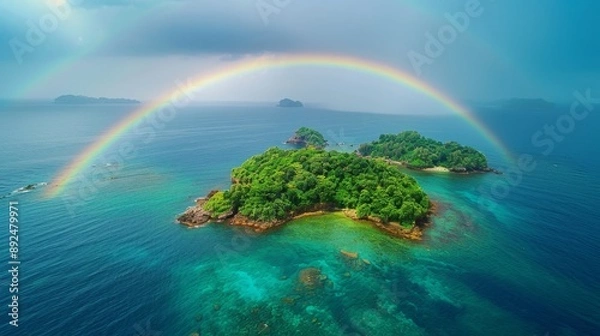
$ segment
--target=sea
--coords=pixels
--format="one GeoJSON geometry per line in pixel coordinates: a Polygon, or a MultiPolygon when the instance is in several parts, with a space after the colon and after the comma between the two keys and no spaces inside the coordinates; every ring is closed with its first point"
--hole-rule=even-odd
{"type": "Polygon", "coordinates": [[[511,153],[509,158],[476,127],[455,115],[391,115],[327,110],[318,108],[289,109],[252,105],[187,106],[162,119],[144,119],[95,156],[54,197],[47,192],[56,176],[96,140],[111,135],[110,128],[135,110],[135,106],[56,105],[43,102],[19,102],[0,105],[0,239],[0,335],[165,335],[541,335],[600,335],[600,156],[598,150],[600,119],[597,108],[579,120],[569,116],[569,105],[542,110],[481,106],[472,108],[511,153]],[[484,152],[492,166],[505,174],[455,175],[404,170],[421,184],[438,208],[421,242],[396,239],[370,226],[333,214],[299,219],[262,235],[218,223],[192,229],[177,224],[174,218],[210,190],[229,188],[231,170],[248,158],[274,146],[288,148],[282,143],[300,126],[315,128],[329,140],[329,150],[353,152],[359,144],[377,139],[380,134],[414,130],[441,141],[454,140],[484,152]],[[18,236],[18,254],[11,260],[9,234],[18,236]],[[18,287],[18,316],[11,315],[15,301],[10,290],[18,287]],[[18,232],[9,232],[9,218],[18,216],[18,232]],[[19,261],[17,275],[10,273],[15,260],[19,261]],[[359,254],[357,258],[346,257],[341,251],[359,254]],[[10,202],[18,209],[9,214],[10,202]]]}

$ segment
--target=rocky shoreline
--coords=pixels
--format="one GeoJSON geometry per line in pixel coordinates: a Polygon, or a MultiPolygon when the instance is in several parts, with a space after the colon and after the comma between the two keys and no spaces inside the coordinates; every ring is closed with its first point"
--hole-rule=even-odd
{"type": "Polygon", "coordinates": [[[381,230],[396,237],[414,240],[422,240],[423,233],[423,229],[430,224],[429,217],[435,213],[436,206],[433,202],[427,219],[408,228],[393,222],[385,223],[379,218],[370,216],[366,218],[359,218],[354,209],[338,209],[329,204],[318,204],[298,212],[290,214],[287,218],[279,220],[267,221],[261,221],[253,220],[238,213],[231,211],[216,216],[204,209],[203,205],[219,190],[212,190],[204,197],[198,198],[195,205],[187,208],[185,212],[177,217],[177,221],[183,225],[192,228],[196,228],[212,222],[245,227],[260,233],[275,228],[293,220],[305,217],[323,215],[331,213],[339,213],[353,220],[366,223],[372,225],[381,230]]]}
{"type": "Polygon", "coordinates": [[[299,146],[307,146],[307,143],[304,138],[294,134],[289,139],[285,141],[285,144],[289,144],[299,146]]]}

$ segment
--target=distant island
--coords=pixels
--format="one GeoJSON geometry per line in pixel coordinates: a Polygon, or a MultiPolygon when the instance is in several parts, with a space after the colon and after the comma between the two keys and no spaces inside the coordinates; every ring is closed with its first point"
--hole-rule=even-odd
{"type": "Polygon", "coordinates": [[[91,97],[80,95],[63,95],[54,99],[54,103],[59,104],[140,104],[141,102],[136,100],[130,99],[121,98],[91,97]]]}
{"type": "Polygon", "coordinates": [[[413,169],[417,169],[437,171],[446,171],[459,173],[482,172],[498,172],[488,167],[486,156],[471,147],[463,146],[455,142],[450,142],[444,143],[425,137],[414,131],[405,131],[396,135],[392,134],[384,134],[380,136],[378,140],[366,144],[362,144],[357,151],[359,155],[367,157],[379,157],[388,160],[388,162],[400,164],[413,169]]]}
{"type": "Polygon", "coordinates": [[[530,110],[528,111],[537,110],[547,110],[555,108],[555,104],[547,101],[541,98],[511,98],[513,99],[502,100],[499,102],[501,107],[507,109],[530,110]]]}
{"type": "Polygon", "coordinates": [[[288,98],[286,98],[281,100],[280,100],[277,106],[280,107],[285,107],[287,108],[292,107],[294,108],[303,107],[303,104],[299,101],[294,101],[288,98]]]}
{"type": "Polygon", "coordinates": [[[327,141],[321,133],[315,130],[305,127],[301,127],[295,132],[293,136],[289,138],[285,143],[290,144],[298,145],[303,147],[312,146],[318,148],[323,148],[327,146],[327,141]]]}
{"type": "Polygon", "coordinates": [[[208,222],[226,222],[232,225],[245,226],[260,232],[283,224],[298,217],[335,211],[357,220],[364,220],[396,236],[420,240],[423,226],[427,223],[432,207],[430,200],[414,179],[393,166],[379,160],[365,158],[351,153],[343,153],[313,148],[290,150],[271,148],[262,154],[251,157],[239,167],[232,170],[230,190],[221,191],[213,190],[206,197],[197,199],[196,205],[187,209],[178,219],[180,223],[194,228],[208,222]]]}

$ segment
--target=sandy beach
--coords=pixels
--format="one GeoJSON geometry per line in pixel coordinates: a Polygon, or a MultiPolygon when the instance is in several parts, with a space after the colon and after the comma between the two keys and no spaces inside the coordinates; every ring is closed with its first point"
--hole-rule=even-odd
{"type": "Polygon", "coordinates": [[[449,169],[444,167],[441,167],[437,166],[439,167],[427,168],[421,170],[423,171],[430,172],[445,173],[449,173],[450,171],[449,169]]]}

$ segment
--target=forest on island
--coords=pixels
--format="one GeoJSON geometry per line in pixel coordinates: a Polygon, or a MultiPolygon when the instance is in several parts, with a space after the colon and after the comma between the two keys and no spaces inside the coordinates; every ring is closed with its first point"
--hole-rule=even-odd
{"type": "Polygon", "coordinates": [[[327,141],[321,133],[313,129],[306,127],[300,127],[295,133],[295,137],[305,143],[306,146],[313,146],[319,148],[323,148],[327,146],[327,141]]]}
{"type": "Polygon", "coordinates": [[[358,150],[359,154],[363,156],[380,157],[406,163],[408,167],[420,169],[434,167],[438,166],[447,168],[453,171],[480,171],[488,169],[487,159],[482,153],[470,147],[461,145],[453,141],[444,143],[425,137],[414,131],[406,131],[398,134],[385,134],[380,136],[379,139],[370,143],[361,145],[358,150]]]}
{"type": "Polygon", "coordinates": [[[267,221],[287,218],[292,215],[306,211],[319,204],[327,204],[337,208],[356,209],[358,217],[365,218],[369,216],[376,217],[386,222],[398,222],[411,227],[417,220],[426,218],[430,205],[430,200],[414,179],[382,161],[363,158],[351,153],[343,153],[313,148],[290,150],[271,148],[262,154],[251,157],[239,167],[232,170],[233,183],[230,190],[219,192],[208,200],[204,208],[216,215],[231,211],[242,214],[254,220],[267,221]]]}

